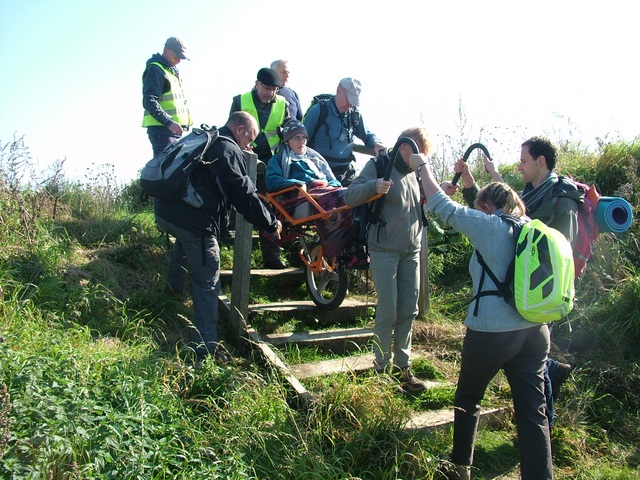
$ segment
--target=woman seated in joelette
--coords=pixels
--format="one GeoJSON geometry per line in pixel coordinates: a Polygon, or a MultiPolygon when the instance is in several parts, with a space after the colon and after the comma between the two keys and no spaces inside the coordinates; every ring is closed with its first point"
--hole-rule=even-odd
{"type": "Polygon", "coordinates": [[[277,191],[296,184],[305,190],[322,186],[341,187],[341,183],[335,177],[325,159],[316,151],[306,146],[308,138],[307,131],[303,123],[295,119],[288,119],[282,128],[283,142],[278,152],[269,160],[266,170],[266,177],[267,189],[271,192],[277,191]]]}
{"type": "MultiPolygon", "coordinates": [[[[303,123],[295,119],[288,119],[282,128],[283,142],[279,150],[267,163],[266,174],[266,182],[268,191],[273,192],[295,185],[308,192],[325,211],[331,210],[344,205],[344,195],[345,189],[333,174],[326,160],[316,151],[306,146],[308,138],[307,131],[303,123]]],[[[338,255],[340,251],[348,246],[352,238],[351,228],[352,224],[351,212],[348,208],[326,219],[320,219],[316,221],[322,237],[325,257],[332,258],[338,255]]],[[[309,206],[308,202],[303,202],[294,217],[299,218],[301,210],[306,212],[301,216],[307,216],[315,213],[309,206]]]]}

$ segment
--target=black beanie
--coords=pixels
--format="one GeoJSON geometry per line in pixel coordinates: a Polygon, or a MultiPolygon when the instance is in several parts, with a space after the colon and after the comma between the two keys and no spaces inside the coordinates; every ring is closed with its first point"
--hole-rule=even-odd
{"type": "Polygon", "coordinates": [[[292,119],[286,122],[282,130],[282,134],[284,142],[286,143],[297,134],[304,134],[308,139],[308,134],[305,125],[301,122],[296,119],[292,119]]]}

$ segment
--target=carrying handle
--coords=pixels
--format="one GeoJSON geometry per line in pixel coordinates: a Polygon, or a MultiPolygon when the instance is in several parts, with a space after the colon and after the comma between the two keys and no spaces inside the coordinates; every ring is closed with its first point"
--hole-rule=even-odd
{"type": "MultiPolygon", "coordinates": [[[[480,143],[475,143],[468,147],[463,156],[463,161],[466,163],[469,157],[473,150],[478,149],[482,150],[487,157],[491,160],[491,156],[486,146],[480,143]]],[[[461,175],[460,171],[454,175],[452,182],[453,185],[456,185],[461,175]]]]}
{"type": "MultiPolygon", "coordinates": [[[[399,149],[400,145],[407,143],[411,148],[413,153],[419,153],[419,150],[414,140],[408,137],[400,137],[392,149],[393,155],[386,167],[383,177],[385,181],[389,181],[394,164],[399,153],[399,149]]],[[[374,209],[372,212],[372,218],[377,218],[380,214],[380,209],[382,208],[382,204],[379,202],[374,205],[374,209]]],[[[366,202],[370,202],[376,200],[384,195],[380,193],[377,193],[366,202]]]]}
{"type": "Polygon", "coordinates": [[[419,153],[418,148],[414,140],[408,137],[401,137],[397,141],[392,150],[394,154],[386,168],[383,179],[387,181],[389,180],[392,170],[394,164],[399,153],[399,148],[402,144],[407,143],[415,154],[419,153]]]}

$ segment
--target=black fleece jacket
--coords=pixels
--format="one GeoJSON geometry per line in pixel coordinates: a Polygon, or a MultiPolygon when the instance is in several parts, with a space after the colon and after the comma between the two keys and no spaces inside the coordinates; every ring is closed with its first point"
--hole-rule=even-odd
{"type": "Polygon", "coordinates": [[[202,208],[195,208],[181,200],[173,201],[166,201],[155,199],[154,208],[156,216],[196,234],[211,234],[219,238],[222,219],[227,215],[231,205],[251,223],[261,229],[270,232],[276,232],[276,219],[268,208],[259,197],[255,185],[248,176],[244,154],[236,143],[231,130],[222,126],[219,139],[210,147],[205,156],[206,164],[199,165],[192,173],[193,185],[203,198],[204,204],[202,208]]]}

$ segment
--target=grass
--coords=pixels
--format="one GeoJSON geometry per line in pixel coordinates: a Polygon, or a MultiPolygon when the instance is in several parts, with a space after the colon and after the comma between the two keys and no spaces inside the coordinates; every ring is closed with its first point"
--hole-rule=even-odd
{"type": "MultiPolygon", "coordinates": [[[[458,370],[465,310],[471,294],[467,266],[471,251],[467,241],[440,225],[432,225],[430,260],[431,311],[414,325],[415,373],[441,385],[415,398],[399,395],[394,382],[389,376],[341,374],[304,381],[315,400],[305,408],[294,404],[291,389],[278,372],[266,368],[260,360],[230,346],[235,361],[225,366],[196,361],[184,342],[189,335],[190,299],[167,297],[162,291],[167,254],[166,239],[157,232],[149,206],[139,204],[136,183],[118,188],[107,170],[101,170],[84,185],[66,183],[58,169],[40,183],[25,184],[23,179],[39,177],[28,169],[28,151],[20,139],[0,147],[0,478],[51,479],[183,479],[206,478],[243,479],[437,479],[451,447],[451,430],[414,431],[403,428],[411,413],[451,407],[458,370]]],[[[626,236],[601,235],[569,321],[555,325],[552,355],[575,366],[558,406],[559,420],[553,434],[555,475],[560,479],[640,479],[640,420],[638,394],[640,390],[639,244],[637,221],[626,236]]],[[[604,194],[624,194],[638,214],[640,143],[605,143],[597,154],[587,154],[569,143],[563,146],[562,167],[598,184],[604,194]]],[[[473,478],[493,478],[518,466],[514,424],[508,419],[498,426],[479,429],[473,478]]],[[[298,318],[270,315],[251,320],[258,331],[316,331],[336,327],[310,315],[298,318]]],[[[285,289],[267,282],[252,282],[252,299],[262,302],[306,297],[301,285],[285,289]]],[[[335,358],[332,353],[290,346],[279,353],[288,365],[335,358]]],[[[510,405],[510,391],[503,375],[498,375],[487,392],[484,406],[510,405]]],[[[367,298],[372,286],[354,279],[354,293],[367,298]]],[[[372,310],[365,317],[343,323],[349,326],[372,326],[372,310]]],[[[232,249],[221,247],[222,265],[231,266],[232,249]]],[[[371,352],[367,345],[351,352],[359,355],[371,352]]],[[[517,177],[512,167],[506,166],[502,175],[517,177]]]]}

